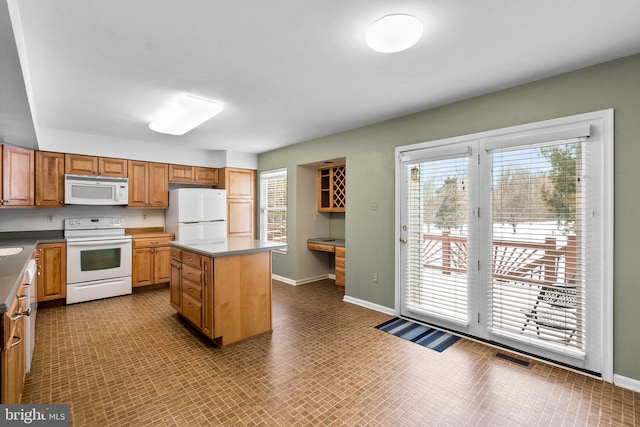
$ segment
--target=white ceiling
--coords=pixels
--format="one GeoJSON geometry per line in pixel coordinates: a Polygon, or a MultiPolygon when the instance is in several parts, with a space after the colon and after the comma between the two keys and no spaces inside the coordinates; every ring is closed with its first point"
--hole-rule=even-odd
{"type": "Polygon", "coordinates": [[[132,0],[7,0],[17,6],[19,17],[12,11],[16,39],[25,38],[22,65],[30,77],[26,84],[38,129],[52,129],[124,140],[200,149],[258,153],[580,68],[640,51],[639,0],[347,0],[132,0]],[[171,96],[184,92],[222,103],[224,112],[184,136],[162,135],[147,129],[156,112],[171,96]],[[363,34],[370,23],[387,13],[410,13],[422,20],[425,31],[417,46],[396,54],[379,54],[366,47],[363,34]]]}

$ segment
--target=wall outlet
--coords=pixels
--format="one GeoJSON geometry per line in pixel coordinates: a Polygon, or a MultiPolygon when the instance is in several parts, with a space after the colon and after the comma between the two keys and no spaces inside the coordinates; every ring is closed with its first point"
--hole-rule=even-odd
{"type": "Polygon", "coordinates": [[[373,281],[374,283],[378,283],[378,273],[373,273],[373,281]]]}
{"type": "Polygon", "coordinates": [[[370,203],[370,210],[378,210],[379,208],[379,203],[378,201],[374,201],[370,203]]]}
{"type": "Polygon", "coordinates": [[[49,223],[53,222],[54,218],[54,215],[52,214],[48,214],[47,217],[47,222],[49,223]]]}

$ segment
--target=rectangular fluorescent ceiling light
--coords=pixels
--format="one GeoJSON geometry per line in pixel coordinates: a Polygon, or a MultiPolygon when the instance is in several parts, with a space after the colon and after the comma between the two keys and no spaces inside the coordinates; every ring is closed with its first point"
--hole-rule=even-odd
{"type": "Polygon", "coordinates": [[[182,135],[203,123],[218,114],[222,111],[222,106],[212,101],[207,100],[190,95],[183,95],[176,98],[160,111],[156,119],[149,124],[150,129],[157,132],[173,135],[182,135]]]}

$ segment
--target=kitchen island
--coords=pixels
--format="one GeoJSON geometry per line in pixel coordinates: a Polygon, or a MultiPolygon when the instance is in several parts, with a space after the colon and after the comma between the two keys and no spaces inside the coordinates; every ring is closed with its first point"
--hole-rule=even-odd
{"type": "Polygon", "coordinates": [[[286,249],[287,245],[239,237],[230,237],[225,241],[211,240],[176,241],[169,243],[171,260],[170,301],[182,319],[187,321],[201,333],[219,346],[224,346],[253,336],[272,331],[271,255],[271,251],[286,249]]]}

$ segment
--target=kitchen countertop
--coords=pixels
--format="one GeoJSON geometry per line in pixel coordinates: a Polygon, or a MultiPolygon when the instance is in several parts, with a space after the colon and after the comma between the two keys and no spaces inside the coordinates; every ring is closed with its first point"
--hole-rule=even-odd
{"type": "Polygon", "coordinates": [[[287,249],[287,245],[241,237],[230,237],[226,240],[218,240],[208,239],[185,241],[173,241],[168,243],[171,246],[195,252],[210,257],[214,257],[240,255],[258,252],[287,249]]]}
{"type": "Polygon", "coordinates": [[[345,247],[345,239],[334,238],[328,237],[317,237],[315,238],[311,238],[307,239],[308,244],[309,243],[313,243],[327,245],[342,247],[345,247]]]}
{"type": "Polygon", "coordinates": [[[5,313],[12,302],[19,287],[29,260],[31,259],[34,250],[38,244],[65,242],[62,230],[50,230],[52,231],[30,232],[18,232],[0,233],[0,247],[21,247],[24,249],[20,253],[8,256],[0,261],[0,314],[5,313]]]}

